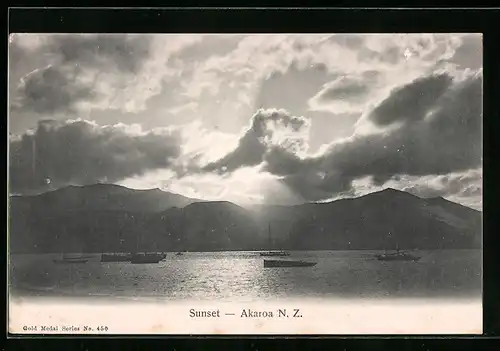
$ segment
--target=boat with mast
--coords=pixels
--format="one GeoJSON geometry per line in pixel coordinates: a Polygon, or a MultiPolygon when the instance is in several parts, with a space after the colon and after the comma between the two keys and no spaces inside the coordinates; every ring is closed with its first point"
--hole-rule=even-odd
{"type": "MultiPolygon", "coordinates": [[[[290,256],[290,253],[285,251],[268,251],[266,252],[262,252],[261,251],[260,256],[273,257],[281,257],[290,256]]],[[[273,242],[271,232],[271,226],[269,222],[268,227],[268,243],[271,248],[273,246],[273,242]]]]}
{"type": "Polygon", "coordinates": [[[137,240],[136,241],[136,251],[130,255],[130,262],[133,264],[147,264],[158,263],[166,258],[166,254],[164,253],[139,252],[139,240],[143,236],[139,235],[137,240]]]}
{"type": "MultiPolygon", "coordinates": [[[[182,238],[181,236],[178,240],[182,241],[181,242],[181,247],[186,247],[185,240],[185,232],[186,226],[185,224],[186,218],[184,209],[181,209],[182,218],[181,225],[181,232],[182,238]]],[[[183,254],[188,251],[184,249],[179,251],[174,255],[179,256],[185,255],[183,254]]]]}
{"type": "Polygon", "coordinates": [[[82,264],[88,262],[88,261],[91,256],[85,256],[79,255],[75,256],[71,256],[68,254],[62,254],[62,257],[58,259],[54,259],[53,262],[57,264],[82,264]]]}
{"type": "MultiPolygon", "coordinates": [[[[316,262],[311,262],[299,260],[293,260],[285,259],[287,260],[271,259],[264,259],[264,268],[281,268],[304,267],[311,267],[316,265],[316,262]]],[[[260,256],[290,256],[290,253],[285,251],[269,251],[260,253],[260,256]]],[[[269,224],[269,244],[271,247],[274,246],[271,238],[271,229],[269,224]]]]}
{"type": "Polygon", "coordinates": [[[420,257],[412,255],[407,252],[410,250],[405,250],[401,251],[398,244],[396,244],[396,252],[390,253],[384,252],[384,254],[376,255],[375,256],[378,260],[383,261],[416,261],[420,260],[420,257]]]}
{"type": "MultiPolygon", "coordinates": [[[[82,264],[88,262],[89,259],[93,257],[92,255],[84,255],[83,253],[79,253],[77,252],[81,250],[77,248],[79,246],[75,244],[75,239],[76,238],[72,237],[71,242],[71,249],[74,253],[62,253],[60,258],[53,259],[53,262],[57,264],[82,264]]],[[[59,236],[55,237],[59,238],[59,236]]]]}

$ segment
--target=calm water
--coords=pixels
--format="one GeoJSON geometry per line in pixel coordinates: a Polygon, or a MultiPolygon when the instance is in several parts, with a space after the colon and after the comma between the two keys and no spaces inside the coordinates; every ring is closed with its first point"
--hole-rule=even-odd
{"type": "Polygon", "coordinates": [[[84,264],[57,265],[51,261],[61,255],[11,255],[10,282],[12,295],[67,296],[96,296],[212,300],[245,301],[290,297],[345,297],[349,298],[406,297],[480,297],[482,277],[481,270],[481,250],[417,251],[422,258],[419,262],[383,262],[372,258],[379,251],[323,251],[293,252],[289,258],[298,258],[317,262],[317,266],[300,268],[263,268],[263,258],[253,252],[188,253],[180,257],[169,252],[166,260],[157,264],[100,263],[100,255],[96,255],[84,264]]]}

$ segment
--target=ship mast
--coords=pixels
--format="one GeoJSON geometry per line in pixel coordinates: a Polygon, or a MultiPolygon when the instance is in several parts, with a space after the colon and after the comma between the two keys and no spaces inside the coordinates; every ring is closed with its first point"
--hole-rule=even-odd
{"type": "Polygon", "coordinates": [[[272,249],[272,241],[271,230],[271,226],[269,222],[268,227],[268,236],[270,249],[272,249]]]}

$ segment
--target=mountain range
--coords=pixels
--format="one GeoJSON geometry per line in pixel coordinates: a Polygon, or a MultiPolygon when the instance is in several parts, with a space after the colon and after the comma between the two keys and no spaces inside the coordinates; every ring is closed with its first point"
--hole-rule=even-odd
{"type": "Polygon", "coordinates": [[[343,199],[325,203],[309,203],[292,206],[275,206],[263,205],[244,208],[227,201],[204,201],[166,192],[159,189],[147,190],[134,190],[112,184],[98,184],[85,186],[72,186],[34,196],[9,196],[9,246],[12,253],[87,252],[125,252],[137,250],[180,251],[258,250],[263,249],[314,250],[383,249],[481,249],[482,212],[440,198],[423,198],[390,188],[352,199],[343,199]]]}

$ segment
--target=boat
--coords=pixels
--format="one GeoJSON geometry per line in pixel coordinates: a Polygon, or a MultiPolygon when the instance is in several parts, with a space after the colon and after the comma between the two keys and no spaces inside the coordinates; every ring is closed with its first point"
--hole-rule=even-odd
{"type": "Polygon", "coordinates": [[[158,253],[144,252],[140,253],[138,250],[139,244],[139,237],[136,242],[136,251],[130,254],[130,263],[135,264],[137,264],[158,263],[166,258],[166,254],[164,253],[158,253]]]}
{"type": "MultiPolygon", "coordinates": [[[[290,253],[289,253],[285,251],[267,251],[265,252],[260,252],[260,256],[271,257],[283,257],[290,256],[290,253]]],[[[271,225],[269,224],[268,228],[269,242],[269,246],[272,246],[273,244],[272,238],[271,235],[271,225]]]]}
{"type": "Polygon", "coordinates": [[[394,253],[385,253],[380,255],[376,255],[376,258],[381,261],[416,261],[420,260],[420,257],[412,255],[407,252],[402,252],[398,250],[394,253]]]}
{"type": "Polygon", "coordinates": [[[180,213],[182,214],[181,229],[181,236],[176,240],[180,241],[180,251],[176,252],[175,256],[182,256],[189,251],[186,248],[186,234],[185,236],[186,230],[186,223],[185,210],[180,213]]]}
{"type": "Polygon", "coordinates": [[[314,262],[301,261],[283,260],[264,260],[264,268],[273,268],[294,267],[309,267],[314,266],[318,263],[314,262]]]}
{"type": "Polygon", "coordinates": [[[132,254],[102,254],[101,257],[101,262],[128,262],[131,260],[132,256],[132,254]]]}
{"type": "Polygon", "coordinates": [[[66,254],[63,254],[61,258],[57,259],[54,259],[53,262],[57,264],[79,264],[86,263],[90,257],[91,256],[70,256],[66,254]]]}
{"type": "Polygon", "coordinates": [[[153,253],[135,253],[137,254],[133,254],[130,260],[131,263],[136,264],[158,263],[166,258],[166,254],[162,253],[163,254],[153,253]]]}
{"type": "Polygon", "coordinates": [[[385,261],[416,261],[420,260],[420,257],[412,255],[405,250],[406,251],[400,251],[398,244],[396,244],[396,252],[390,253],[385,252],[384,254],[376,255],[375,256],[378,260],[385,261]]]}

